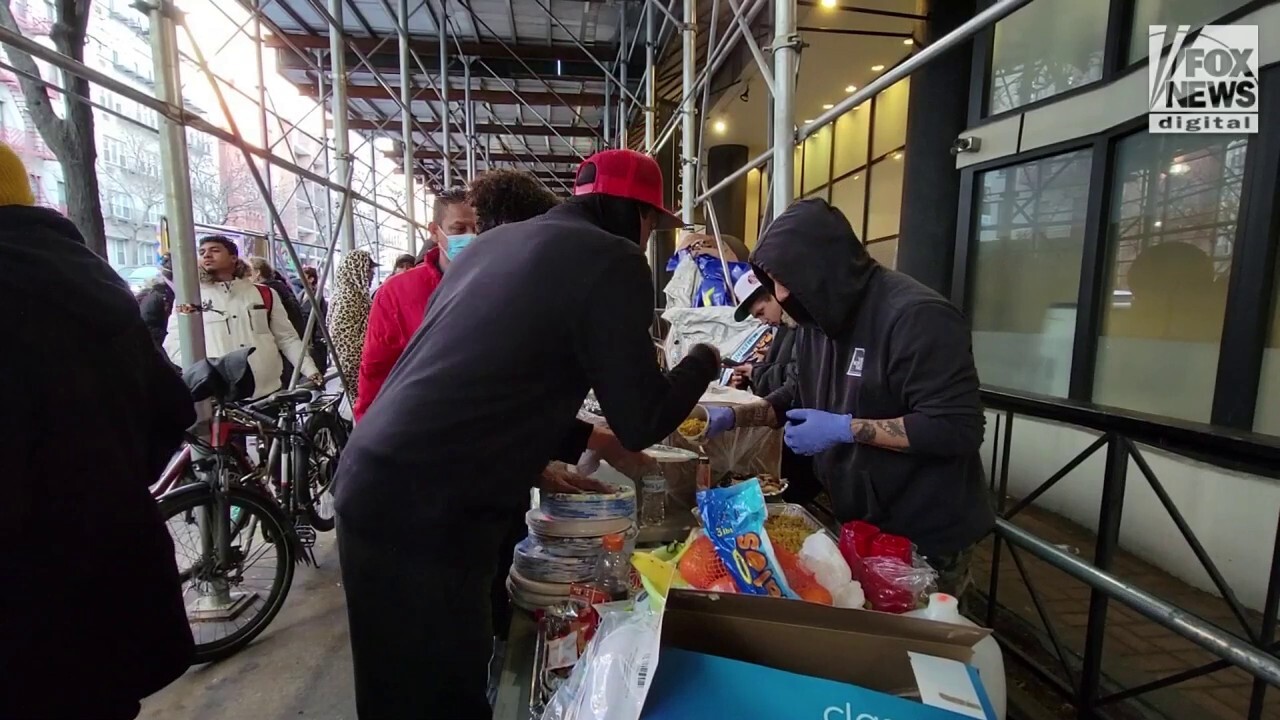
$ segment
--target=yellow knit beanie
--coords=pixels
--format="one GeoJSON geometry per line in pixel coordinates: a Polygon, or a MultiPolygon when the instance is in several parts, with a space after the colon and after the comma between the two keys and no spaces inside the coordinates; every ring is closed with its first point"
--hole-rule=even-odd
{"type": "Polygon", "coordinates": [[[31,206],[35,204],[34,197],[26,169],[22,161],[9,145],[0,142],[0,206],[13,205],[31,206]]]}

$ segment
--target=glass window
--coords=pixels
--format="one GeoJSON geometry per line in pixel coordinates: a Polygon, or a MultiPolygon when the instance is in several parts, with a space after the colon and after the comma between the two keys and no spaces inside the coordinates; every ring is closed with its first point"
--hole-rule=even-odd
{"type": "Polygon", "coordinates": [[[901,151],[871,166],[869,214],[867,221],[866,240],[871,241],[897,235],[900,227],[901,201],[903,189],[904,155],[901,151]]]}
{"type": "MultiPolygon", "coordinates": [[[[1276,286],[1272,307],[1272,316],[1267,345],[1264,352],[1255,413],[1254,431],[1274,435],[1280,435],[1280,286],[1276,286]]],[[[1274,278],[1280,278],[1280,259],[1278,259],[1274,278]]]]}
{"type": "Polygon", "coordinates": [[[875,102],[875,120],[872,157],[878,157],[900,148],[905,145],[909,89],[909,79],[904,79],[879,94],[875,102]]]}
{"type": "Polygon", "coordinates": [[[838,118],[835,124],[833,174],[838,178],[867,164],[870,110],[868,104],[863,103],[838,118]]]}
{"type": "Polygon", "coordinates": [[[871,257],[884,266],[892,269],[896,267],[896,255],[898,247],[898,238],[891,239],[872,243],[866,246],[866,248],[871,257]]]}
{"type": "Polygon", "coordinates": [[[1135,0],[1132,29],[1128,51],[1128,62],[1133,63],[1148,57],[1149,51],[1150,25],[1189,25],[1195,28],[1220,18],[1246,4],[1247,0],[1135,0]]]}
{"type": "Polygon", "coordinates": [[[1182,135],[1150,135],[1144,132],[1122,140],[1116,148],[1116,189],[1112,199],[1107,241],[1107,278],[1102,306],[1102,336],[1099,343],[1093,400],[1098,403],[1194,421],[1209,422],[1223,322],[1229,268],[1240,200],[1246,140],[1232,136],[1182,135]]]}
{"type": "Polygon", "coordinates": [[[850,223],[860,240],[865,238],[864,218],[866,185],[865,172],[861,172],[834,183],[832,189],[830,203],[844,214],[850,223]]]}
{"type": "Polygon", "coordinates": [[[830,180],[832,127],[829,125],[819,130],[805,142],[805,148],[804,152],[805,164],[803,172],[804,184],[803,190],[807,194],[818,188],[827,184],[830,180]]]}
{"type": "Polygon", "coordinates": [[[1061,397],[1068,395],[1088,196],[1092,151],[1085,149],[980,174],[977,181],[980,192],[975,210],[976,238],[970,307],[973,328],[973,349],[980,378],[984,384],[1061,397]]]}
{"type": "Polygon", "coordinates": [[[1036,0],[996,24],[992,59],[988,104],[989,113],[996,114],[1049,97],[1101,78],[1109,0],[1036,0]]]}

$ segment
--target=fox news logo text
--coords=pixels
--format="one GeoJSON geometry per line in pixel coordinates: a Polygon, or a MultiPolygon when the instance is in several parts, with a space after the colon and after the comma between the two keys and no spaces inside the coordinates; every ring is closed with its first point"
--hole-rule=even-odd
{"type": "Polygon", "coordinates": [[[1149,37],[1149,133],[1258,133],[1258,36],[1257,25],[1205,25],[1198,35],[1188,42],[1189,26],[1152,25],[1149,37]],[[1162,54],[1166,44],[1170,52],[1162,54]]]}

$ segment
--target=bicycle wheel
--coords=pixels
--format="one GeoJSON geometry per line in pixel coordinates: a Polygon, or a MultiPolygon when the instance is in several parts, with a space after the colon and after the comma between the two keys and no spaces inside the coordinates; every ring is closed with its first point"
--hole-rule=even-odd
{"type": "Polygon", "coordinates": [[[263,631],[281,609],[292,583],[296,554],[292,537],[278,507],[258,493],[241,488],[231,488],[226,495],[231,551],[228,562],[220,564],[215,557],[203,550],[202,523],[215,515],[213,491],[208,487],[189,487],[161,498],[159,505],[173,542],[189,622],[195,642],[195,663],[207,663],[228,657],[244,647],[263,631]]]}
{"type": "Polygon", "coordinates": [[[310,416],[304,427],[304,432],[310,440],[310,446],[307,452],[307,482],[298,486],[299,504],[305,511],[309,522],[317,531],[328,532],[335,527],[333,484],[342,451],[347,439],[348,430],[345,422],[334,413],[325,412],[310,416]]]}

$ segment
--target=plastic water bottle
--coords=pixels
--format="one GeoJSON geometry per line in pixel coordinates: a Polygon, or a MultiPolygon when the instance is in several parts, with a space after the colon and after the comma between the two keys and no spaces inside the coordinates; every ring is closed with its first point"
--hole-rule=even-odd
{"type": "MultiPolygon", "coordinates": [[[[988,636],[974,645],[974,654],[970,664],[976,668],[982,683],[992,704],[997,720],[1004,720],[1006,714],[1007,692],[1003,656],[995,637],[988,636]]],[[[979,627],[960,613],[958,600],[952,595],[941,593],[934,593],[929,596],[929,602],[927,607],[905,613],[907,616],[972,627],[979,627]]]]}
{"type": "Polygon", "coordinates": [[[665,520],[665,502],[667,490],[667,483],[665,477],[661,474],[645,476],[641,482],[640,524],[644,526],[658,526],[663,524],[665,520]]]}
{"type": "Polygon", "coordinates": [[[628,579],[630,564],[625,549],[625,536],[619,532],[604,536],[602,542],[604,553],[599,557],[593,586],[609,597],[609,601],[627,600],[629,594],[629,584],[628,579]]]}

